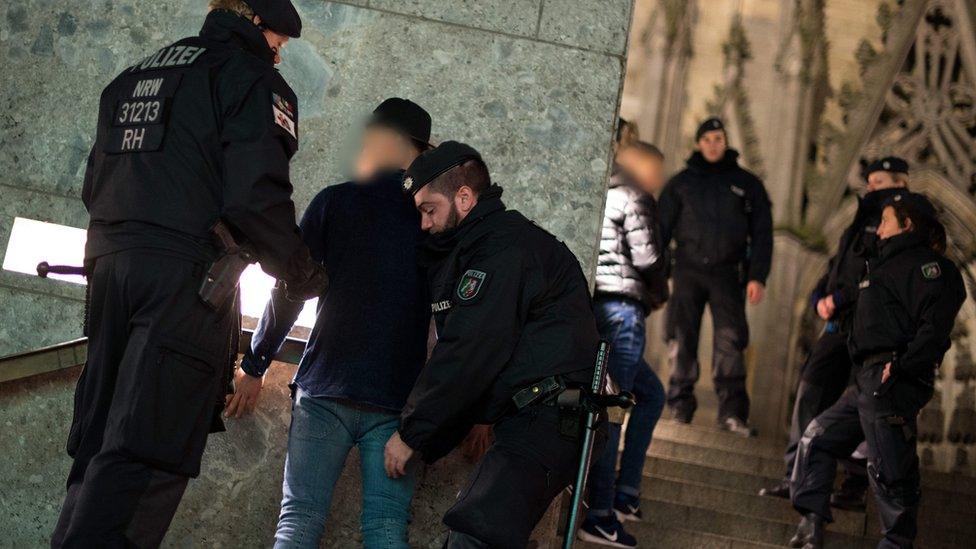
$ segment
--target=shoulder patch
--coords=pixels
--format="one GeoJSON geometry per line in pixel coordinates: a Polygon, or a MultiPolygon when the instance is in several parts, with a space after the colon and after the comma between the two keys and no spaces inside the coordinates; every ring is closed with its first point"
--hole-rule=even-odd
{"type": "Polygon", "coordinates": [[[462,301],[469,301],[475,298],[483,287],[487,277],[487,273],[477,270],[469,269],[462,276],[456,291],[457,297],[462,301]]]}
{"type": "Polygon", "coordinates": [[[738,196],[743,197],[744,197],[746,193],[744,189],[735,185],[730,185],[730,188],[732,192],[738,196]]]}
{"type": "Polygon", "coordinates": [[[297,139],[297,132],[296,128],[294,107],[289,101],[285,99],[277,93],[272,93],[272,107],[275,123],[286,131],[294,138],[297,139]]]}
{"type": "Polygon", "coordinates": [[[938,262],[931,262],[921,266],[922,275],[926,279],[938,279],[941,275],[941,268],[938,262]]]}

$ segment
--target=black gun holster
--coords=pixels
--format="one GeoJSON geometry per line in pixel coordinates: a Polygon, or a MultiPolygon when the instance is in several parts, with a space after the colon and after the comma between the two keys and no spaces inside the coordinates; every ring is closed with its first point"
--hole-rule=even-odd
{"type": "Polygon", "coordinates": [[[198,295],[205,304],[216,310],[235,299],[241,275],[248,265],[256,261],[254,254],[250,247],[245,244],[238,244],[227,227],[223,222],[219,221],[210,229],[222,254],[211,264],[201,284],[198,295]]]}

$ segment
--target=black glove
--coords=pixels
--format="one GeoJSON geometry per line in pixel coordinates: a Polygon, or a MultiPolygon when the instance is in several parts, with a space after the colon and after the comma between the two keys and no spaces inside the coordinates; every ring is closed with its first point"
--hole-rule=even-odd
{"type": "Polygon", "coordinates": [[[307,300],[321,296],[327,289],[329,285],[329,278],[324,267],[316,263],[310,263],[306,278],[302,282],[290,281],[285,283],[284,295],[287,300],[294,302],[303,302],[307,300]]]}

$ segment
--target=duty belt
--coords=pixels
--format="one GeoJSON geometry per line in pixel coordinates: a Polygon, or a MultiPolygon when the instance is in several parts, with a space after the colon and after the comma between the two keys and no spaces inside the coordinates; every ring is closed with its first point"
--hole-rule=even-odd
{"type": "Polygon", "coordinates": [[[895,361],[897,357],[897,352],[891,351],[885,351],[871,354],[864,358],[861,362],[863,366],[871,366],[895,361]]]}

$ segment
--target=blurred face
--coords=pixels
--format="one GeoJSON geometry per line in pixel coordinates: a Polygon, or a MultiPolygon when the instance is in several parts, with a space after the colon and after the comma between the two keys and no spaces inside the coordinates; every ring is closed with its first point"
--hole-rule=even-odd
{"type": "Polygon", "coordinates": [[[877,235],[880,239],[884,240],[905,232],[911,230],[911,220],[906,218],[906,224],[903,228],[899,223],[893,207],[888,206],[883,209],[881,221],[877,229],[877,235]]]}
{"type": "Polygon", "coordinates": [[[408,139],[394,130],[380,126],[369,126],[363,133],[360,148],[356,156],[354,168],[356,179],[360,181],[368,180],[378,171],[385,169],[406,169],[418,155],[416,149],[410,144],[408,139]]]}
{"type": "Polygon", "coordinates": [[[867,184],[866,186],[867,192],[873,192],[879,190],[893,188],[901,188],[906,187],[904,183],[895,179],[893,174],[891,172],[883,171],[875,171],[868,175],[867,184]]]}
{"type": "Polygon", "coordinates": [[[421,215],[422,230],[431,234],[437,234],[455,228],[470,212],[477,203],[477,198],[470,187],[462,186],[453,198],[432,190],[430,183],[421,189],[414,197],[416,206],[421,215]]]}
{"type": "Polygon", "coordinates": [[[713,130],[705,133],[697,142],[698,149],[702,154],[706,161],[710,163],[715,163],[719,161],[724,157],[727,147],[726,136],[724,130],[713,130]]]}
{"type": "Polygon", "coordinates": [[[645,193],[656,194],[660,191],[664,184],[663,161],[658,157],[633,148],[624,148],[617,154],[616,161],[626,172],[636,179],[636,183],[645,193]]]}
{"type": "MultiPolygon", "coordinates": [[[[288,36],[280,34],[267,28],[263,28],[262,32],[269,46],[274,52],[274,64],[281,64],[281,51],[289,40],[288,36]]],[[[254,24],[260,26],[261,22],[260,16],[254,16],[254,24]]]]}

